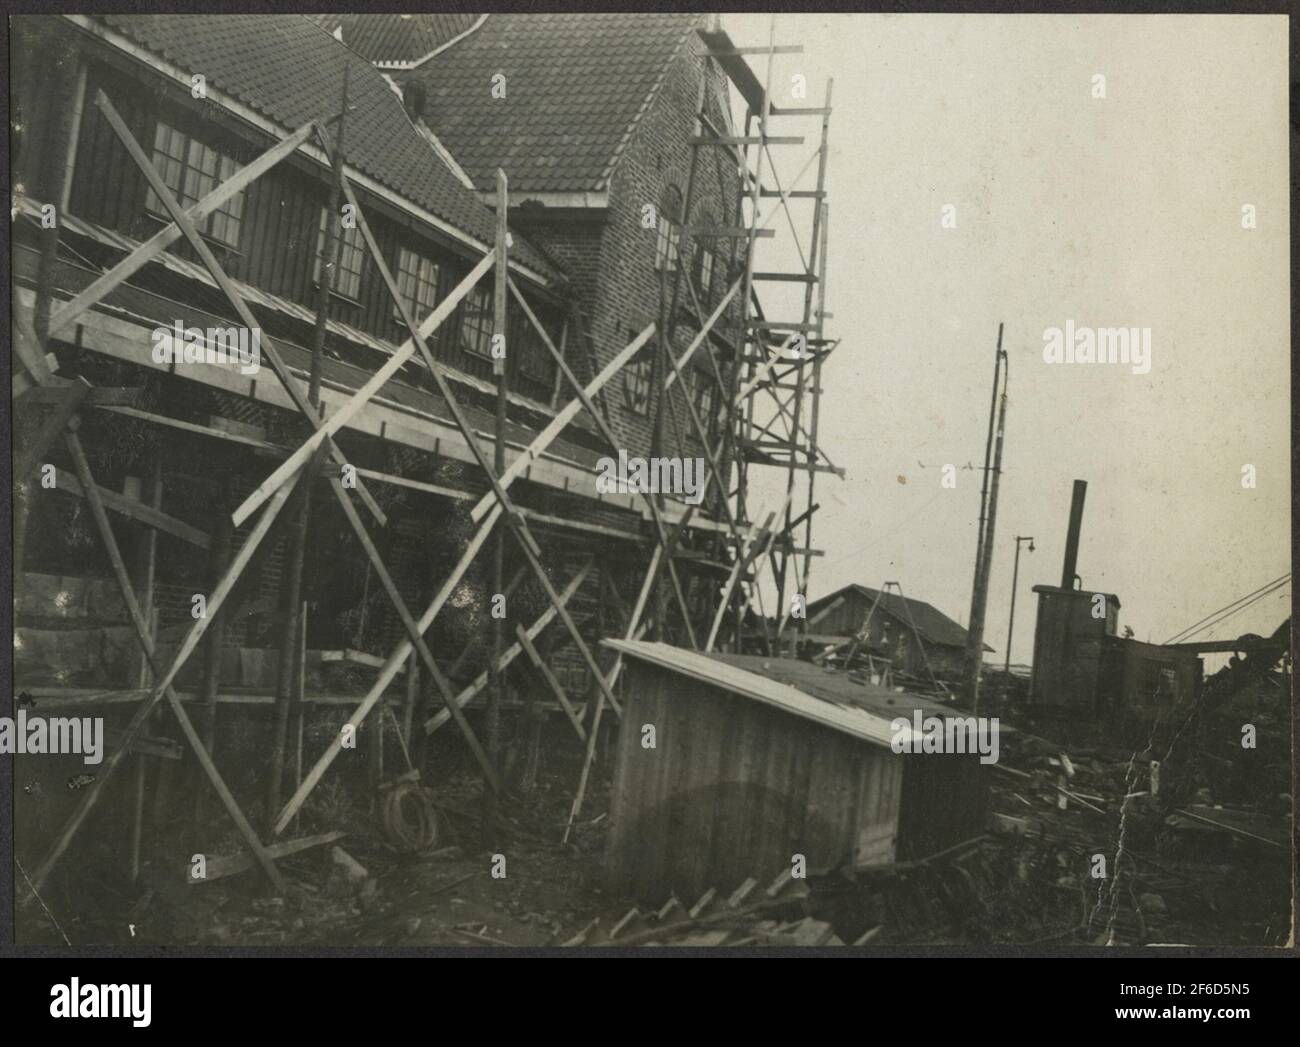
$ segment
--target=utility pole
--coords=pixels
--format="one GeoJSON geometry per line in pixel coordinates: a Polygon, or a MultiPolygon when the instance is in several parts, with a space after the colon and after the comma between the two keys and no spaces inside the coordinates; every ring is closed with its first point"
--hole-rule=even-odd
{"type": "Polygon", "coordinates": [[[1008,362],[1002,347],[1003,324],[999,324],[994,383],[990,415],[990,436],[994,443],[992,467],[988,468],[986,455],[985,482],[982,486],[980,532],[980,543],[977,550],[976,569],[967,641],[965,694],[972,711],[977,709],[980,671],[982,664],[984,623],[987,601],[988,585],[1000,474],[1007,399],[1007,376],[1003,371],[1008,362]],[[1000,402],[998,395],[999,380],[1002,387],[1000,402]]]}
{"type": "MultiPolygon", "coordinates": [[[[493,345],[493,369],[497,384],[495,409],[494,472],[499,476],[505,472],[505,448],[508,395],[507,357],[511,350],[506,337],[508,325],[507,301],[508,289],[508,181],[505,172],[499,168],[496,173],[496,216],[493,345]]],[[[498,521],[493,553],[492,650],[489,671],[490,684],[486,700],[485,723],[487,756],[494,773],[501,776],[500,714],[504,687],[504,673],[500,665],[504,654],[504,622],[496,613],[496,597],[504,597],[504,565],[506,536],[504,521],[498,521]]],[[[482,818],[483,844],[492,848],[497,845],[498,822],[497,793],[489,780],[484,783],[482,818]]]]}
{"type": "Polygon", "coordinates": [[[1009,674],[1011,646],[1015,607],[1016,591],[1018,580],[1018,565],[1022,542],[1029,542],[1028,551],[1032,553],[1034,549],[1033,536],[1020,536],[1015,537],[1016,548],[1013,571],[1013,580],[1011,592],[1010,610],[1004,667],[1004,672],[1009,674]]]}
{"type": "Polygon", "coordinates": [[[989,480],[998,388],[1001,376],[1001,345],[1003,328],[1000,322],[997,346],[995,354],[995,367],[993,379],[981,490],[974,580],[969,621],[973,623],[976,617],[976,602],[978,598],[979,584],[983,556],[989,480]]]}

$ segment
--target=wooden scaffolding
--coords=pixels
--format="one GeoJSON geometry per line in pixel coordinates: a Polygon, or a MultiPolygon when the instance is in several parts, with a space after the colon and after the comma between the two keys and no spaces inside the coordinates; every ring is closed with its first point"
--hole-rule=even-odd
{"type": "MultiPolygon", "coordinates": [[[[38,282],[34,311],[16,316],[14,405],[39,419],[36,436],[14,464],[15,486],[32,476],[61,439],[76,470],[61,485],[86,499],[149,672],[134,712],[115,748],[28,880],[25,902],[38,892],[130,753],[139,751],[156,708],[165,700],[212,788],[242,836],[249,856],[277,891],[284,885],[275,860],[320,840],[280,841],[345,745],[405,668],[409,694],[417,671],[431,682],[444,707],[422,724],[429,733],[453,721],[483,773],[489,834],[501,784],[498,731],[504,669],[522,654],[552,694],[585,751],[565,839],[582,808],[604,712],[622,716],[616,690],[623,655],[601,666],[567,606],[594,565],[589,561],[558,587],[547,570],[530,521],[558,522],[517,504],[509,489],[583,411],[609,446],[619,444],[595,398],[645,345],[655,343],[655,443],[661,439],[666,396],[696,352],[703,347],[726,395],[721,439],[710,442],[707,425],[689,396],[683,399],[710,464],[704,501],[725,516],[725,530],[714,530],[714,561],[731,564],[705,620],[692,610],[678,568],[696,506],[671,519],[662,494],[640,494],[652,532],[648,568],[630,606],[615,592],[626,640],[672,628],[695,649],[712,650],[728,617],[734,620],[730,646],[743,644],[745,610],[763,561],[770,564],[779,599],[807,590],[816,473],[837,470],[815,444],[821,369],[834,344],[823,339],[827,205],[824,190],[829,104],[813,109],[777,109],[769,104],[773,57],[792,48],[736,49],[717,29],[699,31],[707,62],[720,65],[749,106],[744,136],[713,125],[706,115],[703,78],[687,199],[688,215],[700,152],[719,148],[735,159],[742,178],[731,226],[685,232],[729,241],[732,277],[727,291],[708,315],[679,265],[661,286],[661,313],[585,383],[576,374],[509,274],[508,176],[497,172],[495,244],[424,318],[413,315],[369,227],[343,160],[348,88],[345,76],[341,114],[307,122],[189,207],[182,206],[103,90],[93,100],[170,216],[170,222],[68,301],[55,300],[49,282],[38,282]],[[176,242],[187,242],[242,325],[258,328],[243,290],[228,276],[198,230],[206,216],[314,139],[331,165],[331,209],[347,207],[409,338],[344,402],[326,416],[320,395],[328,300],[341,246],[336,223],[327,223],[310,375],[293,371],[264,331],[261,353],[300,415],[307,434],[210,535],[162,512],[158,476],[148,497],[133,498],[98,487],[78,434],[80,408],[95,405],[130,410],[131,392],[55,375],[47,343],[176,242]],[[388,520],[366,483],[394,483],[465,500],[473,495],[359,468],[348,461],[335,438],[409,360],[422,361],[489,490],[471,506],[474,534],[422,613],[408,606],[369,529],[388,520]],[[275,712],[267,826],[260,832],[244,814],[212,758],[218,680],[205,671],[200,722],[196,727],[173,686],[195,652],[220,644],[223,605],[277,522],[289,541],[290,621],[285,624],[275,712]],[[312,492],[334,498],[405,631],[331,743],[305,769],[301,761],[305,626],[298,596],[312,492]],[[496,360],[496,427],[490,442],[475,431],[427,340],[489,272],[493,280],[494,330],[505,331],[508,300],[513,297],[554,362],[572,398],[512,461],[506,455],[507,375],[503,357],[496,360]],[[530,574],[547,598],[545,613],[529,624],[494,619],[488,670],[457,691],[424,637],[483,550],[491,550],[493,592],[506,594],[530,574]],[[139,591],[116,539],[110,510],[152,530],[175,534],[208,551],[213,581],[205,605],[170,658],[159,658],[149,582],[139,591]],[[771,147],[803,141],[768,135],[771,118],[820,116],[815,190],[765,185],[771,147]],[[781,210],[794,230],[791,200],[814,201],[811,238],[799,273],[760,272],[755,267],[755,246],[781,210]],[[593,700],[584,719],[534,641],[553,622],[563,628],[590,674],[593,700]],[[755,526],[746,505],[748,467],[775,466],[787,475],[785,502],[755,526]],[[803,319],[787,323],[765,320],[754,287],[767,279],[804,284],[803,319]],[[296,786],[287,799],[280,795],[291,720],[299,740],[296,786]],[[697,331],[679,355],[672,347],[681,303],[697,331]],[[479,695],[487,696],[482,741],[463,711],[479,695]],[[526,564],[512,580],[503,575],[507,542],[521,553],[526,564]],[[742,58],[754,52],[767,57],[766,80],[760,85],[742,58]],[[795,480],[807,473],[806,509],[795,512],[795,480]],[[725,374],[710,341],[719,335],[731,349],[725,374]],[[233,555],[229,535],[241,525],[252,529],[233,555]],[[762,416],[765,397],[774,405],[771,420],[762,416]],[[778,201],[766,215],[759,204],[766,198],[778,201]]],[[[138,869],[142,780],[137,773],[132,865],[138,869]]],[[[786,607],[768,634],[774,650],[791,619],[786,607]]],[[[406,751],[413,727],[409,703],[400,737],[406,751]]],[[[43,247],[51,257],[58,247],[57,233],[43,247]]],[[[153,578],[154,543],[150,542],[148,580],[153,578]]]]}

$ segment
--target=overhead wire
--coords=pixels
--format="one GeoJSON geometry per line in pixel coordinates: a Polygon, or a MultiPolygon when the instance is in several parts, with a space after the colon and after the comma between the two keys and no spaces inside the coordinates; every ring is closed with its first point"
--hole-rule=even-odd
{"type": "Polygon", "coordinates": [[[1175,634],[1164,642],[1168,644],[1179,642],[1220,622],[1225,618],[1238,612],[1279,587],[1290,580],[1290,574],[1283,574],[1260,588],[1239,598],[1220,608],[1175,634]]]}

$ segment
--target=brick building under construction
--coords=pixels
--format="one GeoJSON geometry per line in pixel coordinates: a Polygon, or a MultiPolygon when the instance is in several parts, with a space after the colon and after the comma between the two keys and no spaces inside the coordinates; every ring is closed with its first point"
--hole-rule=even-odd
{"type": "Polygon", "coordinates": [[[649,638],[703,650],[739,647],[749,622],[763,621],[770,650],[797,621],[747,612],[760,570],[770,570],[780,605],[808,586],[816,475],[837,470],[815,444],[821,369],[834,344],[823,332],[828,104],[781,110],[769,103],[774,46],[737,49],[714,19],[685,14],[494,16],[36,16],[14,19],[14,133],[15,687],[40,708],[110,719],[110,751],[91,782],[65,791],[57,767],[28,782],[48,799],[17,811],[17,850],[35,888],[46,882],[88,818],[120,817],[129,832],[132,874],[150,847],[146,806],[175,804],[184,766],[219,797],[246,850],[274,883],[280,838],[346,746],[346,729],[390,723],[406,760],[418,769],[422,738],[452,721],[492,790],[500,783],[501,713],[525,707],[519,737],[549,709],[585,758],[577,812],[602,721],[618,716],[619,655],[598,645],[603,637],[649,638]],[[705,460],[709,484],[697,506],[677,493],[598,489],[600,461],[620,455],[705,460]],[[778,214],[805,264],[793,273],[759,270],[754,245],[774,234],[778,214]],[[752,465],[781,471],[786,501],[759,514],[746,504],[752,465]],[[770,281],[796,287],[800,315],[768,318],[755,290],[770,281]],[[804,183],[775,185],[772,149],[805,146],[804,183]],[[221,356],[223,337],[254,330],[261,339],[257,364],[221,356]],[[159,342],[166,330],[197,331],[196,352],[168,358],[159,342]]]}

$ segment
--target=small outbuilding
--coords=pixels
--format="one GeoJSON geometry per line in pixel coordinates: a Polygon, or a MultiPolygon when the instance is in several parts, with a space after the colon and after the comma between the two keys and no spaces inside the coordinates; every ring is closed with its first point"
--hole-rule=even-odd
{"type": "MultiPolygon", "coordinates": [[[[932,673],[939,679],[951,681],[963,677],[968,631],[930,603],[893,592],[876,590],[863,585],[851,584],[808,604],[806,641],[818,645],[846,643],[862,633],[865,624],[865,648],[878,657],[883,657],[891,667],[921,679],[928,679],[932,673]]],[[[994,649],[985,644],[983,650],[990,653],[994,649]]]]}
{"type": "Polygon", "coordinates": [[[984,833],[987,816],[986,770],[978,753],[896,753],[891,746],[896,718],[935,717],[948,721],[962,715],[949,707],[908,693],[865,684],[806,662],[746,655],[706,654],[651,642],[608,640],[604,644],[626,656],[624,705],[612,794],[607,861],[610,888],[648,903],[697,897],[709,889],[732,890],[751,875],[763,882],[792,867],[793,855],[803,854],[809,872],[875,866],[937,853],[984,833]]]}

